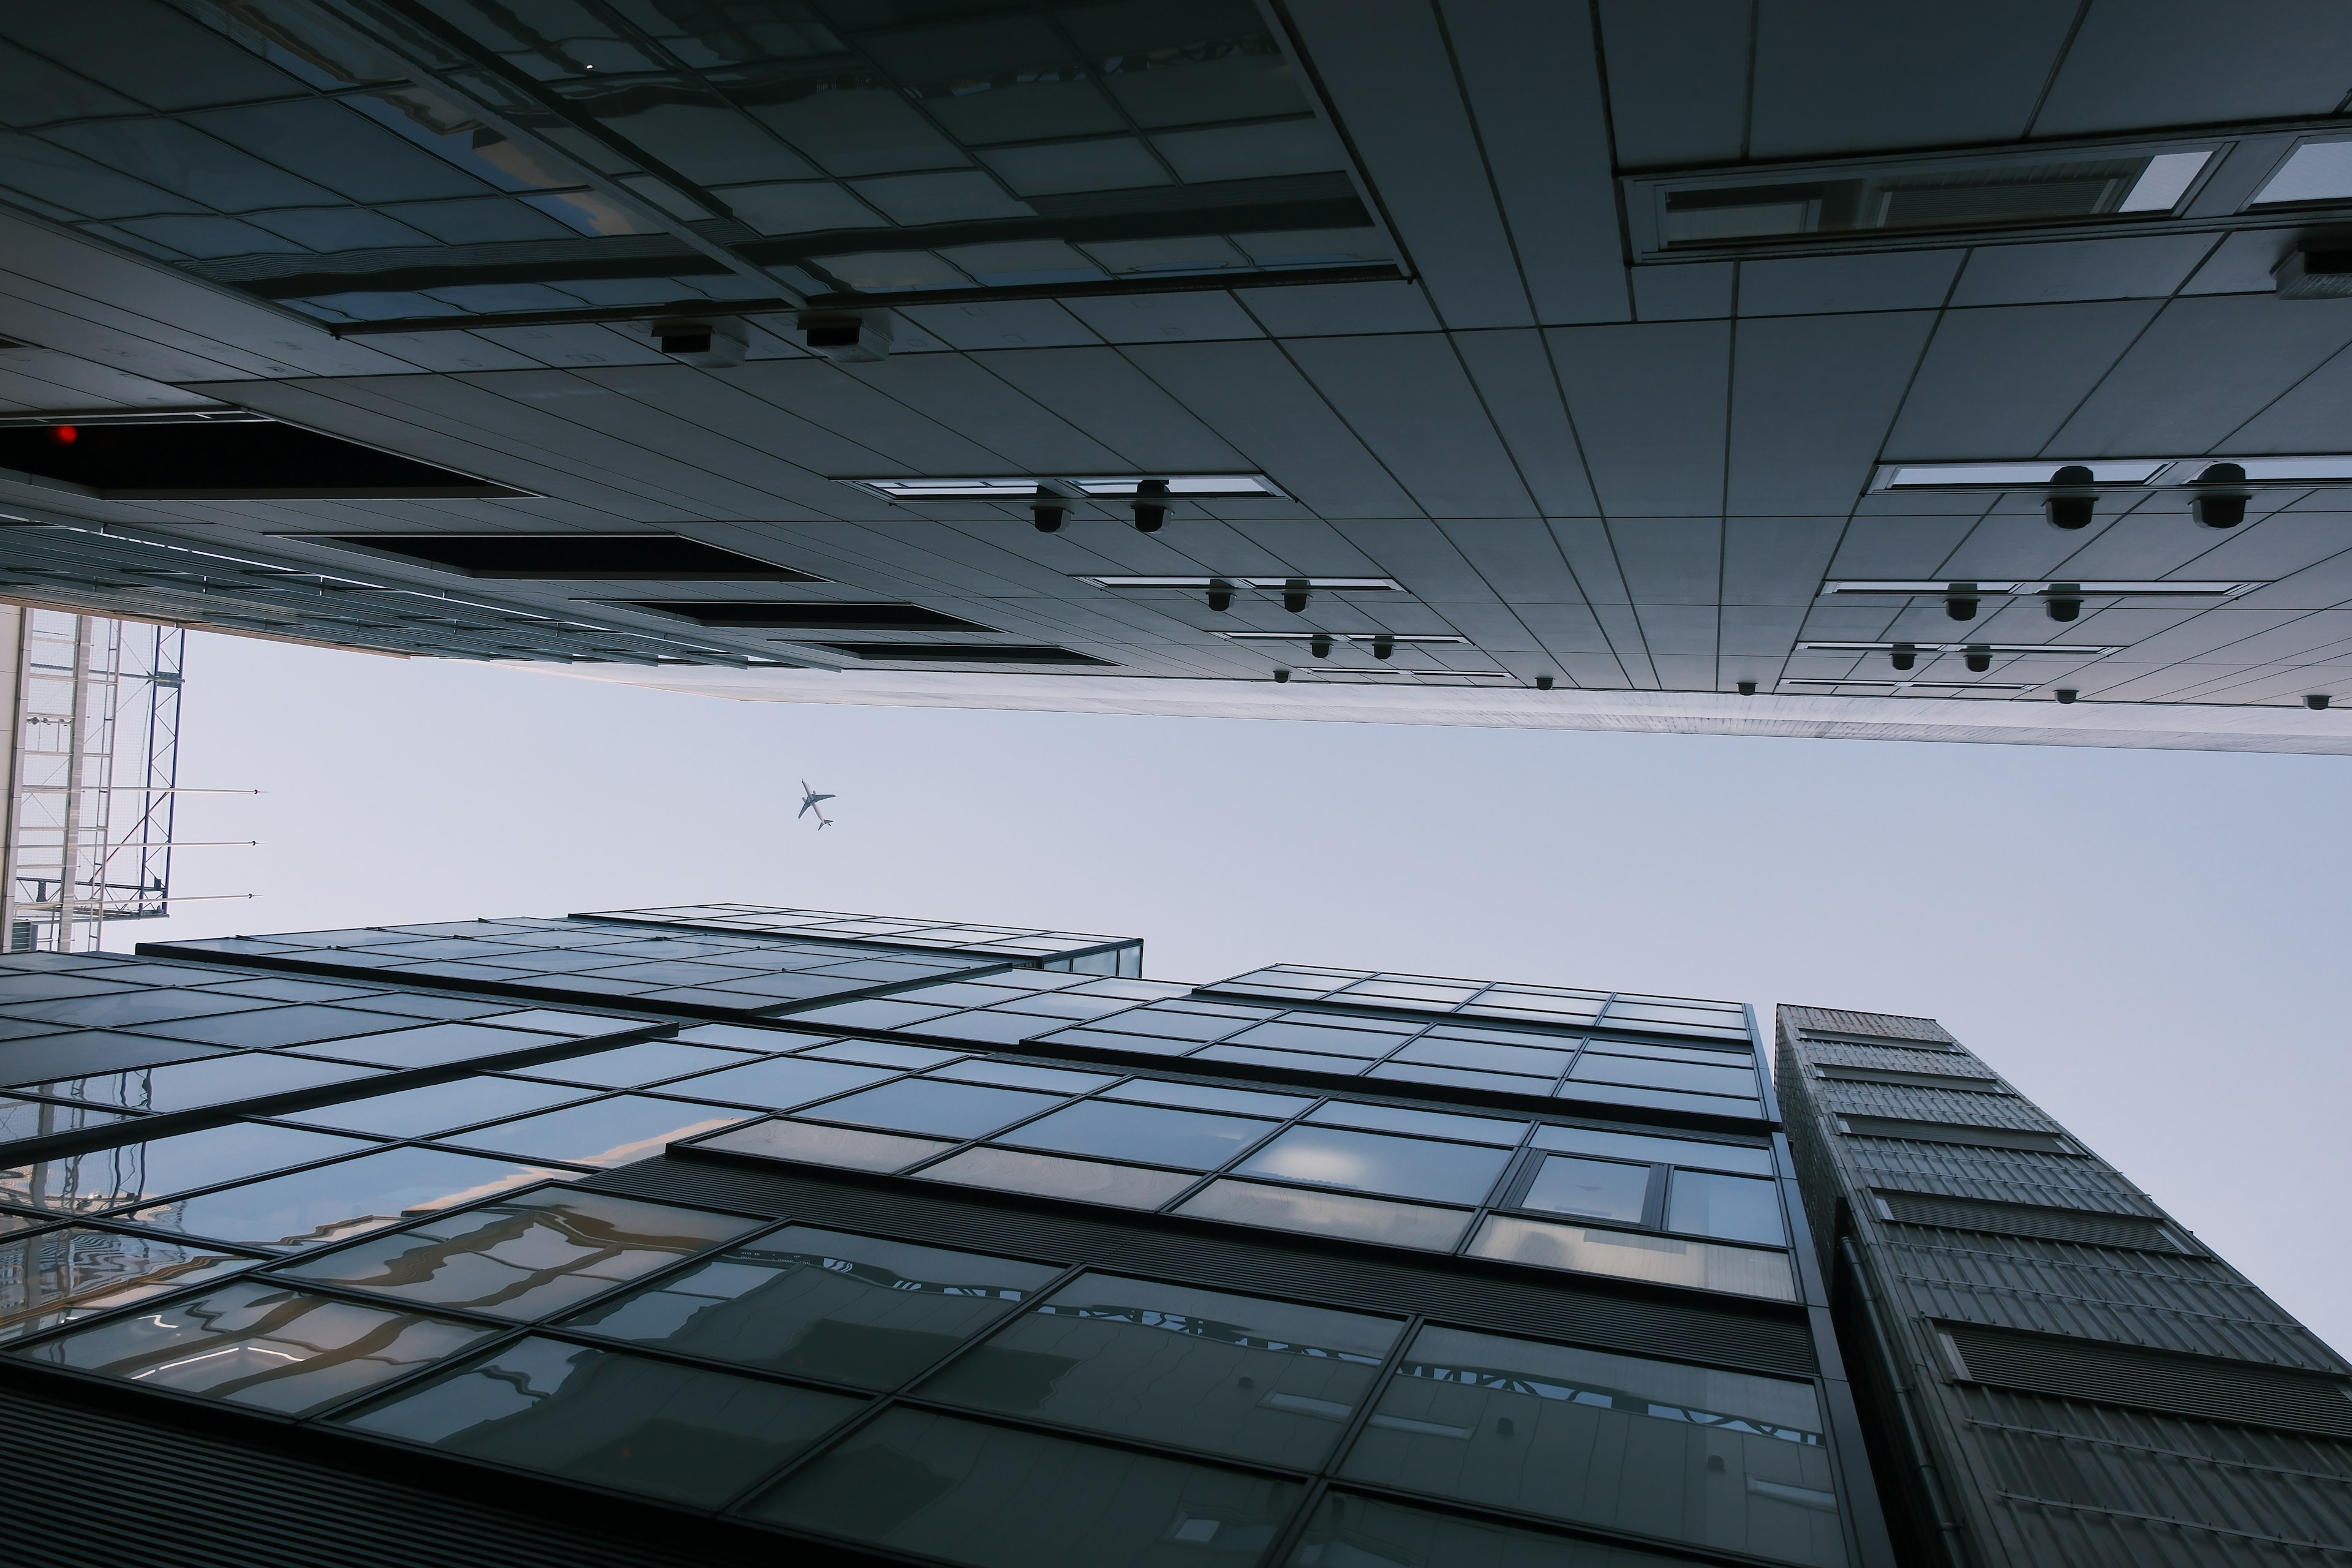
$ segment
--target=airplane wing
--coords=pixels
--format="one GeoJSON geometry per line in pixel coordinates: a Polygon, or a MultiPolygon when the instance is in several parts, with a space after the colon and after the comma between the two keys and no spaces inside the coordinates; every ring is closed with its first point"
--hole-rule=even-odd
{"type": "Polygon", "coordinates": [[[809,802],[813,804],[837,798],[834,794],[814,794],[808,797],[809,802]]]}

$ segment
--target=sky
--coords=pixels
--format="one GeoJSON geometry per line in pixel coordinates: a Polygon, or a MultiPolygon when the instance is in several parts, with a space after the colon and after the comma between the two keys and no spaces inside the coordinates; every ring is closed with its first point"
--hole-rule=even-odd
{"type": "Polygon", "coordinates": [[[1199,983],[1283,960],[1740,1000],[1759,1011],[1788,1002],[1934,1016],[2326,1340],[2352,1351],[2352,1256],[2307,1216],[2352,1185],[2352,1078],[2342,1000],[2352,838],[2343,831],[2352,758],[1121,717],[732,702],[481,664],[392,658],[194,633],[189,635],[180,781],[260,795],[184,797],[181,840],[260,839],[259,847],[181,851],[173,919],[109,930],[110,949],[149,940],[728,900],[1143,936],[1148,975],[1199,983]],[[802,778],[835,795],[833,830],[793,819],[802,778]]]}

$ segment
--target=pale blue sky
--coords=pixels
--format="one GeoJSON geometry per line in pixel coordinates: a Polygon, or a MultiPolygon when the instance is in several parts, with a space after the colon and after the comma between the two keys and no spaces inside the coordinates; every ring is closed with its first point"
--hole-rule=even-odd
{"type": "Polygon", "coordinates": [[[251,903],[187,903],[173,921],[118,928],[110,947],[152,939],[730,899],[1142,935],[1151,975],[1199,982],[1283,959],[1738,999],[1824,1005],[1937,1016],[2326,1338],[2352,1349],[2352,1261],[2310,1214],[2352,1184],[2343,1119],[2352,1087],[2340,1002],[2352,850],[2343,828],[2351,760],[2328,758],[1341,725],[731,703],[471,664],[400,660],[192,634],[182,781],[263,789],[260,798],[189,798],[183,838],[262,838],[261,848],[187,850],[174,881],[182,894],[258,893],[251,903]],[[801,775],[838,796],[833,831],[793,820],[801,775]]]}

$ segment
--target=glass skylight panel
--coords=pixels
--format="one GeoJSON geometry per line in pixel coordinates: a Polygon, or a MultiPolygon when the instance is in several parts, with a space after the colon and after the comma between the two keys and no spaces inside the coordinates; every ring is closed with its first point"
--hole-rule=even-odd
{"type": "Polygon", "coordinates": [[[432,1149],[395,1148],[278,1177],[257,1180],[132,1212],[130,1219],[151,1227],[236,1245],[276,1248],[314,1247],[340,1241],[446,1208],[466,1205],[509,1189],[546,1180],[559,1173],[519,1163],[432,1149]]]}
{"type": "Polygon", "coordinates": [[[309,1130],[255,1122],[236,1123],[48,1159],[0,1171],[0,1202],[52,1215],[89,1215],[221,1183],[237,1181],[374,1147],[362,1140],[309,1130]]]}
{"type": "Polygon", "coordinates": [[[2313,140],[2299,146],[2270,178],[2249,205],[2265,206],[2352,201],[2352,140],[2313,140]]]}
{"type": "Polygon", "coordinates": [[[0,1241],[0,1341],[14,1340],[160,1294],[184,1289],[222,1274],[251,1267],[254,1260],[195,1244],[131,1233],[73,1226],[0,1241]]]}
{"type": "Polygon", "coordinates": [[[746,1120],[752,1113],[740,1110],[641,1095],[620,1095],[489,1125],[451,1136],[449,1141],[467,1148],[530,1159],[599,1167],[618,1166],[656,1154],[669,1143],[746,1120]]]}

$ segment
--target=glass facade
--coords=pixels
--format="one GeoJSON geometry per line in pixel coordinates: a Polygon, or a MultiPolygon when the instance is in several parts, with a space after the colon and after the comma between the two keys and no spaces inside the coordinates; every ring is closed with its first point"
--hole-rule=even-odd
{"type": "Polygon", "coordinates": [[[1248,0],[884,7],[850,0],[763,5],[543,0],[522,9],[478,0],[335,5],[290,0],[130,0],[106,34],[28,16],[14,19],[0,67],[12,85],[0,185],[7,199],[91,237],[337,323],[833,299],[1344,270],[1393,274],[1396,252],[1366,203],[1348,154],[1274,25],[1248,0]]]}
{"type": "Polygon", "coordinates": [[[585,1489],[627,1506],[898,1558],[963,1563],[1619,1563],[1714,1559],[1830,1566],[1878,1562],[1843,1383],[1821,1374],[1802,1226],[1743,1009],[1662,999],[1278,968],[1204,988],[1044,966],[1136,943],[993,928],[698,905],[690,910],[225,940],[145,958],[0,959],[0,1014],[38,1031],[0,1046],[36,1053],[0,1089],[40,1112],[0,1152],[0,1365],[45,1377],[91,1380],[355,1443],[585,1489]],[[1381,1073],[1478,1006],[1520,1008],[1510,1027],[1558,1059],[1540,1090],[1381,1073]],[[1655,1104],[1587,1099],[1577,1067],[1594,1057],[1748,1075],[1743,1094],[1671,1087],[1655,1104]],[[849,987],[740,1006],[712,1021],[704,966],[762,973],[777,984],[849,987]],[[593,1013],[530,1005],[549,977],[602,980],[593,1013]],[[1138,1020],[1200,1030],[1154,1051],[1095,1043],[1138,1020]],[[1336,1073],[1318,1031],[1379,1040],[1336,1073]],[[1282,1032],[1255,1058],[1206,1053],[1255,1030],[1282,1032]],[[78,1036],[95,1056],[87,1071],[60,1065],[78,1036]]]}

